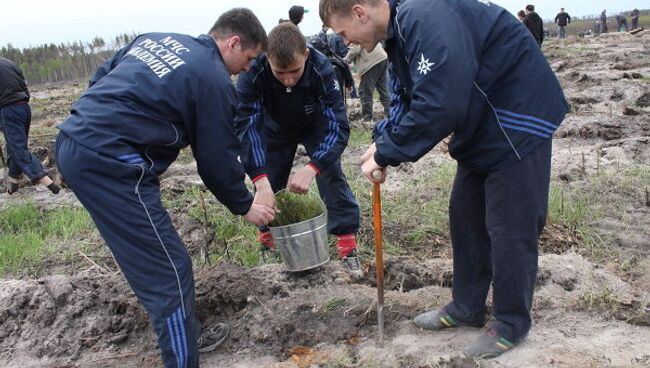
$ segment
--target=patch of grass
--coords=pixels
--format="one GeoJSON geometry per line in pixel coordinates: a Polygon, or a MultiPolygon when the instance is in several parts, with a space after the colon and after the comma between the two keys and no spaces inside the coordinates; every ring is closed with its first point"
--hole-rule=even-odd
{"type": "Polygon", "coordinates": [[[362,147],[368,147],[372,142],[372,130],[368,128],[351,128],[350,135],[348,143],[348,149],[354,149],[362,147]]]}
{"type": "MultiPolygon", "coordinates": [[[[383,243],[386,254],[392,255],[419,254],[422,247],[432,248],[437,239],[448,237],[448,215],[449,197],[456,168],[456,164],[451,161],[439,164],[430,169],[422,172],[414,179],[405,184],[399,191],[389,192],[382,190],[382,209],[383,243]]],[[[365,252],[373,253],[374,237],[372,219],[372,186],[366,179],[361,176],[357,167],[346,167],[345,170],[348,181],[361,207],[362,219],[362,225],[359,238],[365,252]]]]}
{"type": "Polygon", "coordinates": [[[188,147],[181,149],[181,150],[176,161],[178,163],[183,164],[187,164],[191,163],[195,160],[192,152],[190,147],[188,147]]]}
{"type": "MultiPolygon", "coordinates": [[[[592,228],[589,224],[606,217],[613,218],[624,224],[629,224],[635,221],[634,215],[629,215],[627,209],[634,203],[644,203],[645,190],[650,182],[650,167],[646,165],[634,165],[621,169],[612,169],[604,170],[585,179],[584,185],[566,185],[552,182],[549,200],[549,221],[562,224],[582,238],[583,248],[578,250],[583,254],[597,260],[614,257],[608,246],[610,239],[605,238],[592,228]]],[[[650,228],[647,235],[650,236],[650,228]]]]}
{"type": "Polygon", "coordinates": [[[244,220],[242,216],[236,216],[230,213],[226,207],[219,203],[207,189],[200,187],[194,187],[172,200],[166,200],[166,206],[171,209],[185,210],[188,217],[199,223],[203,231],[207,231],[209,243],[209,260],[214,262],[225,258],[246,267],[251,267],[260,264],[261,260],[259,245],[256,239],[257,235],[257,228],[253,225],[244,220]]]}
{"type": "Polygon", "coordinates": [[[385,197],[382,204],[385,236],[389,238],[394,237],[393,242],[401,244],[398,248],[387,247],[387,254],[410,254],[423,246],[432,248],[438,238],[448,238],[448,214],[449,200],[453,179],[455,175],[456,166],[452,161],[437,165],[423,173],[408,183],[399,192],[385,197]]]}
{"type": "Polygon", "coordinates": [[[322,308],[327,311],[331,311],[345,304],[347,299],[343,298],[333,298],[325,303],[322,308]]]}
{"type": "Polygon", "coordinates": [[[0,211],[0,265],[0,272],[4,273],[24,271],[35,265],[56,249],[57,243],[74,239],[93,228],[92,221],[85,210],[73,208],[61,208],[53,210],[45,210],[37,208],[34,204],[29,203],[10,207],[0,211]]]}

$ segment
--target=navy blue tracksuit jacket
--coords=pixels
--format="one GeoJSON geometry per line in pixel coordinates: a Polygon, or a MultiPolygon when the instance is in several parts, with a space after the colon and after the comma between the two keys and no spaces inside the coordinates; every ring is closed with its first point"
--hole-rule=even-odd
{"type": "Polygon", "coordinates": [[[359,225],[359,208],[341,169],[340,158],[348,142],[349,132],[348,120],[341,93],[341,87],[335,74],[332,64],[328,58],[310,46],[303,75],[295,87],[287,88],[273,76],[266,55],[259,56],[252,64],[248,72],[240,74],[237,84],[239,103],[236,119],[236,123],[242,142],[242,160],[250,177],[254,180],[263,175],[267,175],[275,192],[286,187],[298,143],[303,143],[309,155],[310,163],[320,172],[316,179],[320,194],[328,209],[328,227],[331,234],[342,235],[356,233],[359,225]]]}
{"type": "Polygon", "coordinates": [[[155,326],[165,367],[198,367],[197,339],[200,329],[194,310],[195,297],[191,260],[169,217],[161,202],[158,177],[176,158],[181,148],[190,145],[196,159],[199,174],[210,191],[235,214],[246,214],[252,205],[253,197],[244,184],[245,170],[238,161],[239,143],[232,124],[236,110],[236,93],[216,43],[207,34],[196,38],[179,34],[152,33],[142,35],[100,67],[91,80],[89,88],[74,105],[70,116],[59,126],[60,132],[57,142],[57,161],[63,177],[89,212],[131,286],[146,309],[155,326]]]}
{"type": "Polygon", "coordinates": [[[536,42],[524,26],[504,9],[487,0],[390,0],[391,12],[385,46],[393,71],[391,117],[376,126],[375,136],[377,149],[373,159],[382,167],[416,161],[447,136],[452,135],[449,152],[460,163],[450,204],[450,223],[454,257],[454,301],[445,308],[453,317],[469,323],[485,322],[485,300],[490,283],[494,284],[495,328],[503,337],[515,341],[524,337],[530,327],[530,308],[537,266],[537,240],[545,221],[550,169],[551,137],[562,121],[568,109],[561,87],[536,42]]]}

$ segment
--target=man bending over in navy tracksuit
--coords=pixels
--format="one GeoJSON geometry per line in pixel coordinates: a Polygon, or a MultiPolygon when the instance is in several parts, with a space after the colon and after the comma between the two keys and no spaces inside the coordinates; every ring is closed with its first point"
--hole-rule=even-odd
{"type": "Polygon", "coordinates": [[[207,187],[230,211],[257,225],[268,224],[274,217],[274,209],[255,202],[244,183],[245,171],[237,159],[240,147],[233,125],[237,101],[230,75],[244,71],[267,44],[265,29],[249,9],[234,9],[221,15],[208,34],[197,37],[170,33],[151,33],[141,35],[99,68],[90,81],[90,87],[73,106],[71,114],[59,127],[61,131],[57,139],[58,165],[64,179],[90,214],[133,290],[153,321],[165,367],[198,367],[198,351],[211,351],[223,340],[224,334],[209,328],[199,338],[200,326],[195,313],[195,298],[192,262],[162,203],[158,178],[176,158],[181,148],[191,145],[200,176],[207,187]]]}
{"type": "Polygon", "coordinates": [[[422,328],[436,330],[462,325],[480,327],[486,323],[486,299],[491,282],[493,286],[494,321],[484,334],[464,348],[465,355],[475,358],[498,356],[522,340],[531,328],[531,311],[538,261],[538,239],[545,223],[550,177],[551,137],[569,109],[561,87],[535,41],[509,12],[487,0],[320,0],[320,14],[323,22],[349,41],[371,51],[382,39],[393,69],[393,105],[390,119],[377,125],[375,142],[362,158],[362,173],[371,180],[373,172],[384,168],[418,160],[443,139],[453,133],[449,151],[459,163],[450,200],[450,228],[453,251],[453,300],[443,308],[416,316],[415,323],[422,328]]]}
{"type": "MultiPolygon", "coordinates": [[[[286,187],[290,192],[306,193],[315,177],[322,198],[327,207],[329,232],[337,236],[338,251],[348,272],[355,278],[362,275],[356,252],[356,233],[359,227],[359,208],[341,168],[340,157],[347,144],[349,133],[348,121],[340,90],[332,65],[326,56],[306,45],[305,39],[297,27],[290,23],[284,23],[275,27],[269,34],[269,46],[267,54],[256,58],[249,71],[240,75],[237,85],[239,105],[236,121],[240,130],[243,145],[242,160],[245,164],[247,172],[255,184],[257,195],[262,203],[273,208],[275,204],[274,193],[286,187]],[[304,144],[311,161],[290,176],[293,162],[298,143],[304,144]]],[[[273,242],[267,228],[260,232],[261,244],[271,247],[273,242]]]]}

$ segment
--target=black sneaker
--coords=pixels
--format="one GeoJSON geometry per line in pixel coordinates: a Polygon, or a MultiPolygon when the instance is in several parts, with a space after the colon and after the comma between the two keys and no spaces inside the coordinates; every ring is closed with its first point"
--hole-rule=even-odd
{"type": "Polygon", "coordinates": [[[359,279],[363,277],[364,273],[361,267],[360,261],[357,255],[356,250],[351,252],[348,256],[343,257],[341,261],[346,271],[352,278],[359,279]]]}
{"type": "Polygon", "coordinates": [[[463,350],[464,355],[469,358],[476,360],[494,358],[513,348],[515,344],[497,333],[493,328],[489,328],[485,333],[475,340],[467,345],[463,350]]]}
{"type": "Polygon", "coordinates": [[[479,328],[485,326],[485,320],[472,323],[467,323],[457,320],[447,313],[444,308],[437,310],[433,310],[420,314],[414,318],[414,323],[419,327],[426,330],[437,331],[448,328],[454,328],[460,326],[474,327],[479,328]]]}
{"type": "Polygon", "coordinates": [[[7,193],[11,195],[11,194],[16,193],[19,189],[19,184],[16,182],[9,181],[8,184],[7,189],[7,193]]]}
{"type": "Polygon", "coordinates": [[[203,329],[200,336],[198,340],[198,353],[206,353],[214,351],[219,345],[223,343],[229,334],[229,326],[225,323],[216,323],[203,329]]]}
{"type": "Polygon", "coordinates": [[[59,193],[61,189],[58,185],[53,182],[49,185],[47,187],[53,194],[57,194],[59,193]]]}

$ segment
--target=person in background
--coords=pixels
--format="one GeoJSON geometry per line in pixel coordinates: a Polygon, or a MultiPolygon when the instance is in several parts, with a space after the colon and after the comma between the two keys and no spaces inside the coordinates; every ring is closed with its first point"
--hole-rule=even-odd
{"type": "Polygon", "coordinates": [[[328,35],[327,33],[329,28],[325,25],[322,25],[321,31],[317,34],[317,36],[322,44],[327,45],[329,45],[328,35]]]}
{"type": "Polygon", "coordinates": [[[635,29],[639,28],[639,19],[640,13],[639,9],[636,8],[630,13],[632,25],[631,30],[635,30],[635,29]]]}
{"type": "Polygon", "coordinates": [[[524,10],[520,10],[517,14],[517,16],[520,22],[523,22],[525,20],[526,16],[526,12],[524,10]]]}
{"type": "Polygon", "coordinates": [[[564,8],[561,8],[559,13],[557,14],[555,18],[555,22],[559,29],[559,38],[565,38],[566,36],[566,29],[567,25],[571,23],[571,18],[569,14],[564,11],[564,8]]]}
{"type": "Polygon", "coordinates": [[[535,5],[527,5],[525,9],[526,11],[526,17],[523,22],[529,30],[540,47],[544,39],[544,32],[543,21],[539,15],[535,11],[535,5]]]}
{"type": "Polygon", "coordinates": [[[363,49],[358,45],[351,45],[348,53],[345,59],[348,63],[354,63],[360,76],[360,82],[359,87],[363,121],[369,122],[373,120],[373,93],[375,88],[379,94],[380,101],[384,109],[385,118],[388,119],[390,110],[390,97],[387,88],[386,75],[387,77],[387,55],[383,48],[379,44],[370,52],[363,49]]]}
{"type": "MultiPolygon", "coordinates": [[[[271,208],[275,207],[275,193],[286,188],[289,192],[306,194],[315,179],[321,197],[327,208],[329,233],[336,236],[336,245],[343,264],[350,276],[357,278],[363,275],[357,254],[356,234],[360,223],[359,207],[341,167],[341,156],[347,144],[349,135],[349,124],[341,93],[342,86],[337,82],[333,66],[327,57],[306,44],[304,36],[294,24],[286,23],[276,26],[269,34],[269,46],[266,54],[260,56],[253,63],[250,70],[241,74],[237,82],[239,105],[235,122],[242,142],[241,159],[262,203],[271,208]],[[291,173],[298,144],[303,144],[310,159],[309,163],[291,173]]],[[[258,239],[262,245],[269,248],[273,247],[273,237],[267,228],[261,227],[258,239]]]]}
{"type": "Polygon", "coordinates": [[[304,8],[303,6],[295,5],[290,8],[288,13],[289,15],[289,19],[293,24],[297,26],[301,23],[304,18],[304,14],[308,13],[309,11],[310,10],[304,8]]]}
{"type": "Polygon", "coordinates": [[[236,92],[230,76],[249,69],[249,63],[267,46],[266,32],[256,16],[249,9],[237,8],[222,14],[207,34],[196,37],[174,33],[147,33],[139,36],[100,67],[90,81],[90,86],[73,106],[69,117],[58,126],[60,132],[57,138],[57,163],[63,178],[89,213],[131,287],[153,322],[164,367],[199,367],[198,353],[214,350],[226,337],[228,329],[225,324],[213,324],[202,331],[195,308],[195,289],[191,258],[162,203],[159,178],[176,159],[181,148],[191,146],[199,175],[212,194],[232,212],[259,226],[274,220],[275,209],[259,203],[246,186],[244,168],[238,160],[240,146],[233,123],[237,106],[236,92]]]}
{"type": "Polygon", "coordinates": [[[615,16],[615,17],[617,25],[617,31],[620,32],[628,32],[628,27],[626,15],[624,13],[620,13],[615,16]]]}
{"type": "Polygon", "coordinates": [[[603,33],[608,33],[607,20],[606,10],[604,10],[601,12],[600,19],[600,25],[601,23],[600,32],[603,33]]]}
{"type": "Polygon", "coordinates": [[[5,164],[8,169],[8,176],[5,183],[8,195],[19,191],[19,181],[23,173],[35,184],[40,184],[46,187],[54,194],[59,194],[60,188],[48,175],[38,158],[29,151],[28,142],[31,123],[31,108],[29,104],[30,96],[25,79],[21,70],[15,62],[0,56],[0,129],[4,136],[7,155],[5,164]]]}

